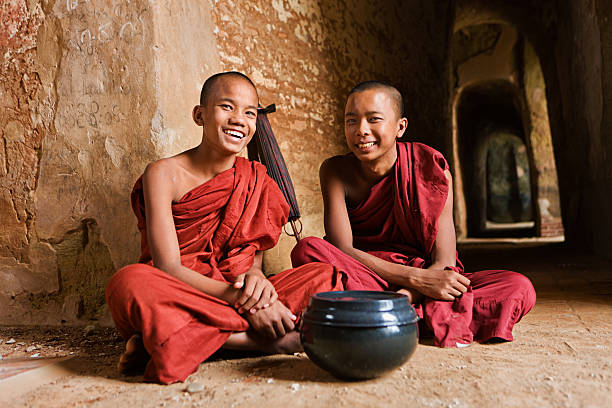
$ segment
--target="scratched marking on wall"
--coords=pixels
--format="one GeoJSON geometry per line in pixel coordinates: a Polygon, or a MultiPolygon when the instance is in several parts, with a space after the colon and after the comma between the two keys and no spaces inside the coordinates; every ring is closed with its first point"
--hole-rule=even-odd
{"type": "Polygon", "coordinates": [[[123,120],[125,115],[121,112],[117,104],[102,104],[102,107],[96,100],[92,100],[89,104],[81,103],[68,103],[64,112],[59,113],[59,120],[62,125],[69,128],[90,128],[99,129],[103,127],[108,127],[123,120]]]}
{"type": "Polygon", "coordinates": [[[146,22],[150,4],[145,1],[115,1],[67,0],[55,4],[55,12],[60,18],[63,33],[61,75],[62,81],[58,83],[59,102],[56,118],[57,129],[69,135],[68,140],[79,149],[85,149],[93,140],[101,143],[106,137],[111,136],[117,132],[136,131],[136,125],[124,130],[130,116],[135,113],[141,97],[134,89],[142,84],[143,54],[149,50],[146,39],[152,36],[146,22]]]}
{"type": "Polygon", "coordinates": [[[148,11],[145,7],[139,11],[125,10],[120,5],[115,7],[110,15],[103,11],[99,11],[94,14],[95,19],[99,20],[99,24],[91,26],[84,25],[80,27],[70,30],[67,36],[67,42],[69,46],[80,52],[84,52],[88,55],[93,55],[95,47],[112,42],[120,41],[130,44],[140,40],[140,46],[144,46],[145,36],[145,24],[142,15],[148,11]]]}

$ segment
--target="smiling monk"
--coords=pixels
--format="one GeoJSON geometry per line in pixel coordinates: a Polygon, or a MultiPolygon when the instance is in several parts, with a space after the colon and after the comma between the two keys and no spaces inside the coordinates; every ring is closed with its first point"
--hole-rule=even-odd
{"type": "Polygon", "coordinates": [[[305,307],[312,293],[343,289],[340,273],[330,265],[317,262],[286,271],[267,279],[262,272],[262,251],[274,246],[287,219],[289,207],[277,185],[267,174],[265,166],[236,156],[250,140],[255,132],[258,102],[257,90],[249,78],[237,71],[213,75],[204,83],[199,104],[192,110],[195,124],[204,127],[200,145],[177,155],[150,163],[134,187],[131,198],[142,240],[140,263],[124,267],[111,277],[106,290],[106,298],[116,326],[127,343],[118,368],[124,372],[144,367],[144,381],[167,383],[182,381],[197,368],[199,364],[220,348],[255,350],[271,353],[289,353],[301,351],[299,336],[295,329],[296,317],[305,307]]]}
{"type": "Polygon", "coordinates": [[[320,178],[324,204],[324,221],[326,240],[311,237],[301,240],[291,253],[294,267],[315,261],[332,264],[346,273],[345,289],[394,290],[408,295],[434,336],[434,344],[445,347],[469,345],[472,341],[513,340],[512,328],[534,305],[536,297],[531,281],[519,273],[502,270],[466,272],[457,257],[453,213],[452,178],[446,161],[440,153],[424,144],[397,142],[407,128],[407,119],[403,117],[402,96],[396,88],[377,80],[358,84],[349,94],[345,110],[345,134],[350,153],[328,159],[321,165],[320,178]]]}

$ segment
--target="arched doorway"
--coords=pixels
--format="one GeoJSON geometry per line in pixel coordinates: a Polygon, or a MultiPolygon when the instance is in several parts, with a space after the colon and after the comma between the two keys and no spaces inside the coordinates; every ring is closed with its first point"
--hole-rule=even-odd
{"type": "Polygon", "coordinates": [[[465,89],[457,106],[459,158],[463,169],[463,183],[467,212],[468,237],[502,236],[534,236],[534,209],[529,158],[524,135],[524,126],[520,111],[519,90],[509,81],[489,81],[465,89]]]}
{"type": "Polygon", "coordinates": [[[563,233],[555,163],[548,119],[545,85],[538,58],[527,40],[510,25],[496,23],[464,26],[454,33],[452,45],[454,97],[452,106],[453,122],[452,144],[453,148],[453,172],[455,176],[455,220],[459,240],[470,237],[562,237],[563,233]]]}

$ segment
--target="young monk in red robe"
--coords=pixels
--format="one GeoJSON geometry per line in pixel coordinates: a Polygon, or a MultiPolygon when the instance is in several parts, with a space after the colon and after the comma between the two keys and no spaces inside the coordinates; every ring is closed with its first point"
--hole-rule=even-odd
{"type": "Polygon", "coordinates": [[[330,265],[313,263],[266,279],[262,271],[262,251],[274,246],[287,219],[289,208],[277,185],[267,175],[265,166],[236,156],[253,136],[256,126],[258,95],[250,79],[239,73],[231,72],[214,75],[203,86],[200,103],[193,111],[194,122],[203,128],[202,144],[177,155],[151,163],[134,187],[131,198],[142,238],[142,254],[138,264],[126,266],[111,277],[106,290],[106,299],[118,330],[127,341],[125,353],[120,358],[119,367],[123,372],[145,364],[144,381],[167,383],[183,381],[207,358],[220,348],[257,350],[269,353],[289,353],[301,350],[299,336],[295,329],[296,317],[305,307],[311,294],[322,291],[343,289],[339,272],[330,265]]]}
{"type": "Polygon", "coordinates": [[[440,153],[423,144],[397,142],[407,128],[407,119],[403,117],[401,95],[394,87],[377,81],[360,83],[350,93],[345,108],[345,135],[350,151],[348,155],[332,157],[323,163],[320,170],[321,187],[324,201],[324,222],[327,240],[312,237],[301,240],[292,253],[292,263],[296,266],[315,261],[327,262],[346,272],[345,289],[397,290],[409,296],[434,336],[434,344],[445,347],[469,345],[473,340],[481,342],[493,339],[513,340],[512,326],[533,307],[536,297],[532,284],[526,277],[515,272],[500,270],[466,272],[457,257],[453,214],[452,180],[446,161],[440,153]]]}

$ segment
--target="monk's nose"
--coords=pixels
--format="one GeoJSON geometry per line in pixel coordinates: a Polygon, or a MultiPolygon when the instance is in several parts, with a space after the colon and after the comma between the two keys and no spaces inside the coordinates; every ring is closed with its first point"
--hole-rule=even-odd
{"type": "Polygon", "coordinates": [[[370,134],[369,125],[368,127],[367,122],[364,123],[362,122],[359,127],[358,132],[359,135],[362,136],[366,136],[370,134]]]}
{"type": "Polygon", "coordinates": [[[231,116],[230,116],[229,120],[230,124],[235,125],[245,126],[246,124],[246,120],[243,115],[239,113],[236,113],[231,116]]]}

